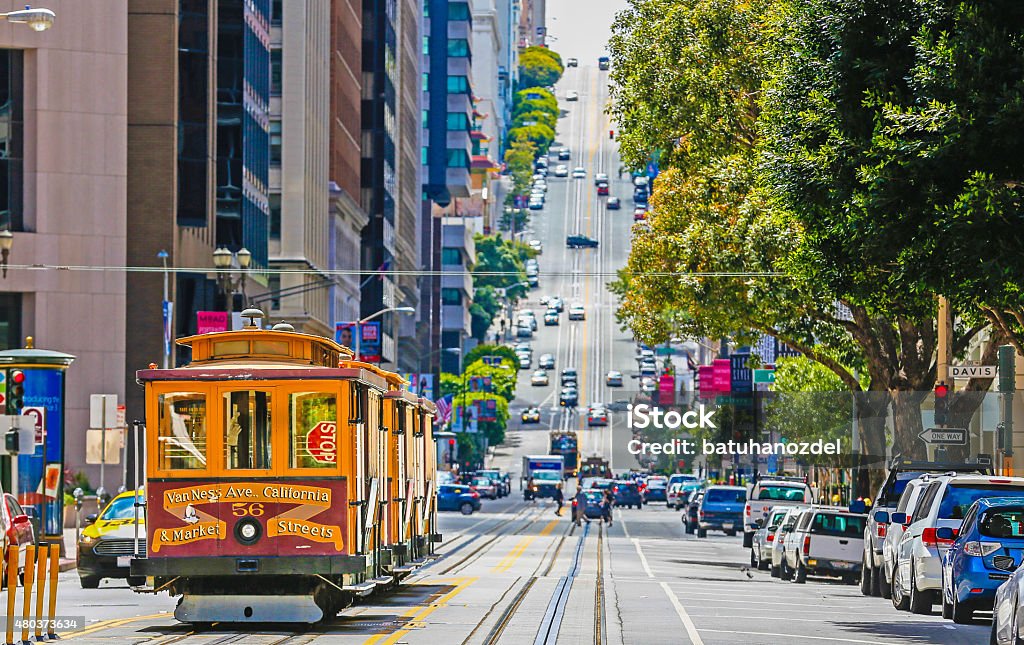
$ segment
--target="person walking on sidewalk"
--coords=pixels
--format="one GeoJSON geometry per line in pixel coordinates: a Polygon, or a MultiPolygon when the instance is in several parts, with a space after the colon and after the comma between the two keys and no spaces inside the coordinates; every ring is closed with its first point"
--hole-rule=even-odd
{"type": "Polygon", "coordinates": [[[557,505],[555,512],[556,516],[561,516],[562,509],[564,504],[564,496],[562,490],[560,486],[556,486],[553,496],[553,498],[557,505]]]}

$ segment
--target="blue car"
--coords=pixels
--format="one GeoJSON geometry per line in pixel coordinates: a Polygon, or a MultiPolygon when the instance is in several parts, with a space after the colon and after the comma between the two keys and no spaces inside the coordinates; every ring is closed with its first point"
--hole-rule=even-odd
{"type": "Polygon", "coordinates": [[[438,487],[437,500],[437,510],[442,511],[459,511],[465,515],[470,515],[481,508],[480,495],[468,485],[442,485],[438,487]]]}
{"type": "Polygon", "coordinates": [[[997,589],[1022,562],[1024,551],[1024,498],[991,497],[977,500],[967,512],[959,531],[947,527],[935,529],[937,539],[955,539],[943,558],[942,583],[942,596],[943,618],[952,618],[957,623],[970,623],[975,611],[989,611],[992,607],[997,589]]]}
{"type": "Polygon", "coordinates": [[[741,486],[732,486],[716,485],[708,487],[697,511],[698,519],[697,537],[702,538],[706,537],[709,530],[722,531],[731,536],[735,536],[738,530],[742,530],[742,515],[746,501],[746,488],[741,486]]]}
{"type": "Polygon", "coordinates": [[[623,507],[631,507],[642,508],[643,503],[643,499],[637,484],[633,482],[617,481],[612,485],[612,490],[616,506],[623,507]]]}

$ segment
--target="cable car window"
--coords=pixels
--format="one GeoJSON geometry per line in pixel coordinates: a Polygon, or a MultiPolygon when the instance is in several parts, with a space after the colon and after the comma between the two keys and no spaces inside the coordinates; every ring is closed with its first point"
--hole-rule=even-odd
{"type": "Polygon", "coordinates": [[[227,469],[271,469],[271,430],[272,398],[270,392],[260,391],[236,391],[224,393],[225,447],[225,463],[227,469]]]}
{"type": "Polygon", "coordinates": [[[188,392],[161,394],[158,399],[158,411],[157,461],[161,470],[198,470],[205,469],[207,461],[206,395],[202,393],[188,392]]]}
{"type": "Polygon", "coordinates": [[[333,393],[291,393],[289,405],[289,424],[290,468],[331,468],[338,464],[337,399],[333,393]]]}

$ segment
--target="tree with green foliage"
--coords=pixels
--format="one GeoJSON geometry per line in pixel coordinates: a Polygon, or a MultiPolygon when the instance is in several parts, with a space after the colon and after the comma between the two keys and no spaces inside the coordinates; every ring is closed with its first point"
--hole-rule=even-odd
{"type": "Polygon", "coordinates": [[[497,235],[486,235],[478,234],[475,238],[477,262],[473,269],[474,286],[478,288],[486,286],[505,289],[507,297],[516,298],[527,292],[527,288],[519,283],[526,281],[525,267],[518,245],[503,239],[497,235]]]}
{"type": "Polygon", "coordinates": [[[551,130],[555,130],[557,125],[557,116],[545,111],[538,110],[519,112],[511,124],[511,129],[523,127],[530,125],[537,124],[550,128],[551,130]]]}
{"type": "Polygon", "coordinates": [[[503,364],[506,363],[514,370],[518,368],[518,358],[513,349],[507,346],[481,343],[468,352],[463,358],[463,365],[469,365],[476,362],[485,356],[501,356],[503,364]]]}
{"type": "Polygon", "coordinates": [[[470,307],[471,323],[471,336],[481,342],[487,341],[487,333],[497,313],[501,311],[502,305],[494,288],[489,285],[474,289],[473,301],[470,307]]]}
{"type": "Polygon", "coordinates": [[[554,85],[561,77],[564,70],[559,56],[547,48],[537,47],[528,47],[521,51],[519,55],[520,74],[519,80],[522,87],[546,87],[554,85]]]}
{"type": "Polygon", "coordinates": [[[534,163],[538,153],[538,147],[528,139],[518,139],[509,142],[509,146],[505,152],[505,161],[507,170],[513,181],[513,189],[510,196],[526,194],[530,186],[534,169],[534,163]]]}
{"type": "Polygon", "coordinates": [[[545,125],[539,123],[534,125],[522,126],[510,129],[508,135],[510,143],[523,142],[532,142],[541,155],[546,152],[555,138],[555,133],[553,129],[545,125]]]}
{"type": "Polygon", "coordinates": [[[516,92],[513,97],[513,110],[512,115],[513,119],[522,113],[530,111],[541,111],[558,117],[559,111],[557,100],[553,93],[544,88],[538,87],[532,87],[516,92]]]}

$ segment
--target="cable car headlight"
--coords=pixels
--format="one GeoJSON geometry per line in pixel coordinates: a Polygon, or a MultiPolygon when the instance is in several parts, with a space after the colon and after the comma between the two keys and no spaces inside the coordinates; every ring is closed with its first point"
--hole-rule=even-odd
{"type": "Polygon", "coordinates": [[[237,540],[244,545],[251,545],[257,542],[261,538],[262,528],[259,522],[251,517],[245,517],[236,524],[234,532],[237,540]]]}

